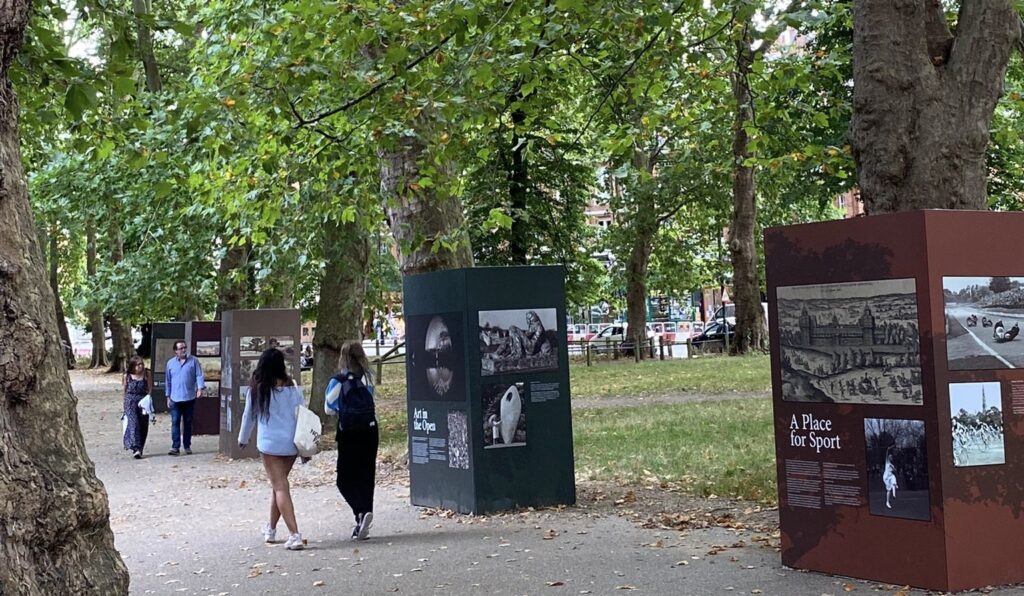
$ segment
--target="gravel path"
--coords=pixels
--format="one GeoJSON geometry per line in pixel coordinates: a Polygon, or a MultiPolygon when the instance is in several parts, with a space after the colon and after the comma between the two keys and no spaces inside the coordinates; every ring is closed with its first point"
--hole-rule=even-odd
{"type": "MultiPolygon", "coordinates": [[[[151,431],[145,459],[135,461],[120,447],[120,399],[116,378],[73,370],[72,381],[79,399],[79,416],[87,448],[109,495],[115,541],[131,572],[132,594],[490,594],[619,594],[625,591],[650,594],[840,594],[851,589],[892,593],[894,587],[783,569],[778,558],[777,513],[742,502],[696,499],[657,487],[627,487],[579,482],[577,506],[488,516],[468,516],[410,506],[406,471],[381,468],[372,538],[358,543],[348,540],[350,515],[334,486],[334,454],[322,453],[292,473],[293,491],[300,528],[309,542],[307,551],[294,552],[262,543],[257,530],[267,514],[269,489],[258,461],[228,461],[217,454],[217,437],[197,437],[193,456],[169,457],[169,419],[162,416],[151,431]]],[[[619,403],[615,400],[580,400],[577,407],[619,403]]],[[[694,400],[670,396],[657,404],[694,400]]],[[[656,403],[650,397],[635,403],[656,403]]]]}

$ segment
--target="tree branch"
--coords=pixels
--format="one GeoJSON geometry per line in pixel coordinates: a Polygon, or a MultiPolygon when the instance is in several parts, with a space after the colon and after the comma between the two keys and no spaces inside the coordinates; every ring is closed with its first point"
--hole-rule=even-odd
{"type": "MultiPolygon", "coordinates": [[[[362,94],[336,108],[329,110],[308,118],[303,117],[289,98],[292,110],[298,121],[294,128],[302,127],[317,123],[339,113],[349,109],[371,97],[390,83],[400,76],[399,71],[378,83],[362,94]]],[[[419,57],[407,64],[400,72],[409,71],[442,48],[448,41],[454,37],[454,33],[450,33],[419,57]]]]}
{"type": "MultiPolygon", "coordinates": [[[[654,44],[664,32],[666,28],[662,27],[654,34],[648,42],[634,58],[613,83],[606,92],[595,109],[590,115],[572,143],[574,145],[579,141],[612,93],[621,83],[624,79],[633,69],[641,58],[654,44]]],[[[699,46],[714,37],[723,30],[724,30],[728,23],[707,37],[691,44],[682,47],[681,49],[688,49],[699,46]]],[[[687,3],[685,0],[677,5],[670,15],[671,17],[675,17],[687,3]]]]}
{"type": "MultiPolygon", "coordinates": [[[[680,200],[680,202],[666,213],[658,217],[656,221],[659,226],[676,214],[687,204],[687,200],[680,200]]],[[[695,185],[679,192],[677,196],[683,197],[696,190],[699,185],[695,185]]]]}

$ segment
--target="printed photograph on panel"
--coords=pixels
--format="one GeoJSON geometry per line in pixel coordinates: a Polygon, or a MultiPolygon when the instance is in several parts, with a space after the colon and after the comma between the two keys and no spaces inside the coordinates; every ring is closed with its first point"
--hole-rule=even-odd
{"type": "Polygon", "coordinates": [[[949,370],[974,370],[1024,367],[1024,338],[1018,339],[1024,317],[1024,277],[943,277],[943,288],[945,307],[947,359],[949,370]]]}
{"type": "Polygon", "coordinates": [[[485,376],[516,372],[558,370],[558,335],[557,312],[555,308],[488,311],[479,311],[478,316],[481,359],[481,374],[485,376]]]}
{"type": "Polygon", "coordinates": [[[463,410],[448,410],[448,429],[449,433],[448,444],[449,455],[448,464],[450,468],[469,470],[468,421],[467,412],[463,410]]]}
{"type": "Polygon", "coordinates": [[[198,357],[197,359],[203,370],[204,378],[205,381],[220,381],[221,377],[221,357],[198,357]]]}
{"type": "Polygon", "coordinates": [[[154,373],[166,373],[166,364],[174,355],[174,344],[178,341],[182,341],[177,339],[170,339],[158,338],[155,342],[155,353],[152,358],[152,367],[154,373]]]}
{"type": "Polygon", "coordinates": [[[958,467],[1005,464],[1003,429],[1001,387],[1000,382],[976,382],[974,383],[949,383],[950,410],[952,421],[952,440],[954,465],[958,467]]]}
{"type": "Polygon", "coordinates": [[[259,360],[255,358],[241,359],[239,363],[238,380],[239,385],[250,385],[250,380],[259,360]]]}
{"type": "Polygon", "coordinates": [[[462,320],[462,313],[442,313],[440,314],[410,316],[406,324],[406,340],[408,381],[411,400],[424,399],[462,401],[466,399],[462,320]]]}
{"type": "Polygon", "coordinates": [[[261,336],[242,336],[240,339],[240,358],[258,358],[267,347],[267,343],[265,338],[261,336]]]}
{"type": "Polygon", "coordinates": [[[505,383],[485,384],[481,385],[484,449],[526,445],[526,412],[525,408],[526,398],[523,382],[509,384],[505,383]]]}
{"type": "Polygon", "coordinates": [[[227,338],[224,343],[222,359],[221,380],[221,385],[226,388],[231,388],[233,385],[233,372],[231,358],[232,360],[232,343],[231,338],[227,338]]]}
{"type": "Polygon", "coordinates": [[[268,344],[267,348],[276,348],[280,350],[285,354],[286,360],[291,359],[295,352],[295,345],[294,338],[291,336],[268,337],[268,344]]]}
{"type": "Polygon", "coordinates": [[[919,350],[920,343],[915,279],[897,279],[820,285],[779,287],[777,293],[782,371],[782,396],[785,401],[892,405],[922,405],[923,397],[919,350]]]}
{"type": "Polygon", "coordinates": [[[924,420],[865,418],[864,423],[866,446],[866,464],[869,508],[870,514],[919,520],[930,520],[929,482],[924,420]]]}
{"type": "Polygon", "coordinates": [[[220,341],[197,341],[195,356],[200,357],[220,357],[220,341]]]}

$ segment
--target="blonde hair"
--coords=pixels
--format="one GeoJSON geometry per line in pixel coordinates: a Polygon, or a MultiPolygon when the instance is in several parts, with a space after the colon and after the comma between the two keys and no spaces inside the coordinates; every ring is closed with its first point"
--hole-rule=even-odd
{"type": "Polygon", "coordinates": [[[366,376],[370,384],[372,384],[373,377],[367,357],[360,341],[351,340],[345,342],[341,349],[339,360],[340,367],[348,370],[357,377],[366,376]]]}

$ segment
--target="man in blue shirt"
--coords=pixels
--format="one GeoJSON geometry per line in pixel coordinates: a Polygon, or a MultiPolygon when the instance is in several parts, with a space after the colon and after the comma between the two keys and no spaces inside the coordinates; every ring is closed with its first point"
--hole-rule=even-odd
{"type": "Polygon", "coordinates": [[[203,370],[197,359],[187,353],[187,344],[180,340],[175,343],[175,356],[168,360],[165,369],[165,388],[171,417],[172,447],[168,455],[175,456],[179,455],[182,442],[186,454],[192,454],[191,445],[192,427],[195,399],[201,396],[205,387],[203,370]],[[184,436],[182,436],[182,422],[184,429],[184,436]]]}

